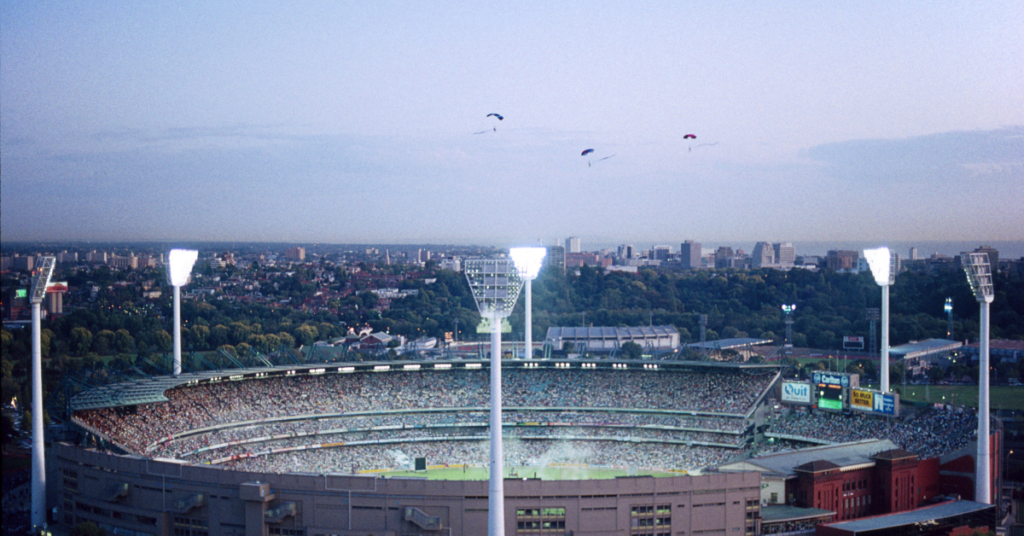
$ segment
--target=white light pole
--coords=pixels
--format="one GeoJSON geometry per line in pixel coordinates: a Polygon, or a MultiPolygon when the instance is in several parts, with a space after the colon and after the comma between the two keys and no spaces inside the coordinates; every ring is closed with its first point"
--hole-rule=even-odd
{"type": "Polygon", "coordinates": [[[173,249],[169,252],[168,261],[168,280],[173,289],[173,347],[174,351],[173,362],[173,375],[178,376],[181,372],[181,329],[180,306],[180,287],[187,284],[192,268],[198,257],[198,250],[173,249]]]}
{"type": "Polygon", "coordinates": [[[43,419],[44,414],[42,386],[41,317],[41,304],[51,279],[55,263],[55,257],[43,257],[41,268],[37,272],[33,282],[31,297],[32,312],[32,422],[31,509],[30,521],[34,532],[44,527],[46,523],[46,482],[43,419]]]}
{"type": "Polygon", "coordinates": [[[994,293],[991,268],[987,253],[961,253],[962,265],[973,292],[980,305],[979,393],[978,429],[975,484],[975,502],[991,504],[991,464],[989,418],[990,409],[989,378],[990,303],[994,300],[994,293]]]}
{"type": "Polygon", "coordinates": [[[880,370],[881,368],[881,392],[889,393],[889,288],[895,281],[896,272],[895,265],[895,257],[886,246],[882,248],[864,250],[864,254],[876,283],[882,288],[882,332],[880,370]]]}
{"type": "Polygon", "coordinates": [[[510,249],[510,255],[521,277],[525,282],[525,329],[524,337],[526,344],[525,359],[532,359],[532,282],[538,275],[547,251],[545,247],[521,247],[510,249]]]}
{"type": "Polygon", "coordinates": [[[491,439],[489,471],[488,536],[505,536],[503,480],[501,373],[501,321],[510,315],[523,284],[518,270],[511,259],[470,259],[465,262],[465,273],[480,314],[491,321],[491,379],[490,430],[491,439]]]}

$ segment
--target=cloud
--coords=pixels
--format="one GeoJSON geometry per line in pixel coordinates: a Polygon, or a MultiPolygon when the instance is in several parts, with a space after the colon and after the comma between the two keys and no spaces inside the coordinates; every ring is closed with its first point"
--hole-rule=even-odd
{"type": "Polygon", "coordinates": [[[816,146],[807,150],[805,156],[825,166],[826,173],[835,178],[865,185],[890,184],[927,184],[935,186],[947,186],[971,179],[984,179],[992,181],[1024,180],[1021,175],[1024,158],[1024,125],[989,131],[951,132],[896,140],[853,140],[816,146]]]}

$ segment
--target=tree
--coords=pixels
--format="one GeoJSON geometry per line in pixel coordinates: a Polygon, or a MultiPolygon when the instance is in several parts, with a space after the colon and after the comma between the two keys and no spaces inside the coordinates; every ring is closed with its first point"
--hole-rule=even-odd
{"type": "Polygon", "coordinates": [[[627,341],[621,347],[620,351],[624,359],[639,359],[642,357],[643,349],[638,343],[631,341],[627,341]]]}
{"type": "Polygon", "coordinates": [[[101,355],[107,355],[112,351],[114,344],[115,332],[105,329],[100,331],[93,337],[92,350],[101,355]]]}
{"type": "Polygon", "coordinates": [[[119,353],[127,353],[131,352],[135,345],[134,339],[127,329],[120,329],[115,332],[113,342],[114,349],[119,353]]]}
{"type": "Polygon", "coordinates": [[[86,327],[74,327],[70,333],[70,343],[72,355],[84,355],[88,352],[92,345],[93,337],[92,333],[86,327]]]}
{"type": "Polygon", "coordinates": [[[165,352],[169,351],[172,347],[173,343],[173,337],[165,330],[158,330],[150,333],[150,342],[158,351],[165,352]]]}

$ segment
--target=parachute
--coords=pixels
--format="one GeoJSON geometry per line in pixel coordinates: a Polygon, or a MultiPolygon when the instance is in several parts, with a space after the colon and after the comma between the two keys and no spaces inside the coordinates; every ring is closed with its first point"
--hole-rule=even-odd
{"type": "MultiPolygon", "coordinates": [[[[485,116],[488,117],[496,117],[499,121],[503,121],[503,115],[496,113],[490,113],[485,116]]],[[[486,133],[490,131],[496,132],[496,127],[493,127],[489,130],[478,131],[473,133],[475,135],[482,134],[486,133]]]]}
{"type": "Polygon", "coordinates": [[[682,137],[685,139],[696,139],[696,135],[694,134],[687,134],[682,137]]]}
{"type": "MultiPolygon", "coordinates": [[[[581,151],[581,156],[586,156],[594,153],[594,148],[589,148],[581,151]]],[[[596,160],[598,162],[608,159],[616,155],[613,154],[608,156],[603,157],[596,160]]],[[[592,166],[592,162],[588,160],[588,167],[592,166]]]]}

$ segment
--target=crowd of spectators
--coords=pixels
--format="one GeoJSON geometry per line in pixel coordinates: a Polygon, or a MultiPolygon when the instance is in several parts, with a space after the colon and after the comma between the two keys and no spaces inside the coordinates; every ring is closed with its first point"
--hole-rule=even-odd
{"type": "MultiPolygon", "coordinates": [[[[457,433],[456,428],[477,427],[485,430],[472,432],[486,435],[489,424],[489,411],[468,411],[436,413],[412,413],[351,417],[338,417],[256,423],[237,427],[226,426],[207,433],[177,437],[173,440],[160,443],[149,452],[153,456],[190,459],[204,450],[202,460],[214,459],[224,455],[206,450],[230,443],[257,443],[274,446],[266,437],[298,436],[308,443],[350,441],[358,434],[372,429],[417,428],[437,429],[436,433],[457,433]]],[[[536,435],[602,434],[606,437],[656,437],[668,440],[696,443],[708,443],[738,446],[743,443],[744,420],[671,415],[597,412],[503,412],[506,434],[516,426],[526,426],[516,433],[530,432],[536,435]]]]}
{"type": "MultiPolygon", "coordinates": [[[[89,429],[130,452],[151,456],[180,458],[197,463],[228,460],[225,464],[251,471],[346,472],[350,470],[401,468],[417,456],[448,464],[487,465],[489,453],[489,372],[483,370],[369,373],[282,377],[181,387],[165,392],[169,402],[77,412],[76,418],[89,429]]],[[[576,463],[696,471],[743,454],[749,440],[747,415],[777,377],[773,374],[748,374],[738,371],[706,372],[674,371],[570,371],[510,369],[503,374],[505,456],[507,464],[576,463]]],[[[872,438],[889,438],[906,450],[926,458],[959,449],[975,437],[976,416],[929,410],[905,419],[889,420],[864,415],[800,412],[770,421],[769,432],[793,437],[757,447],[761,453],[790,448],[807,438],[837,443],[872,438]]]]}
{"type": "MultiPolygon", "coordinates": [[[[146,453],[157,443],[189,430],[224,426],[228,424],[304,415],[317,415],[404,410],[411,408],[485,408],[490,404],[489,371],[470,371],[370,373],[302,376],[210,384],[170,389],[165,394],[170,401],[123,408],[108,408],[78,412],[76,417],[130,452],[146,453]]],[[[510,369],[503,374],[503,403],[505,407],[640,409],[731,415],[740,421],[776,377],[772,374],[751,375],[737,372],[562,371],[510,369]]],[[[712,426],[735,427],[726,419],[710,415],[712,426]]]]}
{"type": "Polygon", "coordinates": [[[924,460],[963,448],[977,437],[977,415],[972,412],[957,413],[929,408],[906,419],[886,419],[860,414],[844,415],[826,412],[796,412],[771,424],[768,432],[800,437],[806,437],[838,443],[875,438],[890,439],[904,450],[916,454],[924,460]]]}

